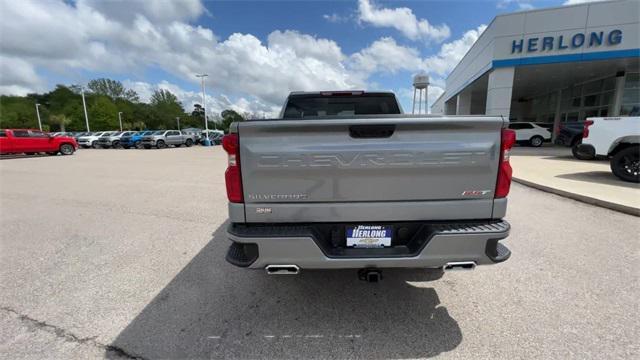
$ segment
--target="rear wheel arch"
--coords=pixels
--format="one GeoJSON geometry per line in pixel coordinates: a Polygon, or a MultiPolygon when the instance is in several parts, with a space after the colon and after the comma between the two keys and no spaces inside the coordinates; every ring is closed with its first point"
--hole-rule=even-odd
{"type": "Polygon", "coordinates": [[[640,143],[640,136],[628,136],[617,139],[613,142],[608,152],[608,156],[614,156],[620,151],[632,146],[638,146],[640,143]]]}

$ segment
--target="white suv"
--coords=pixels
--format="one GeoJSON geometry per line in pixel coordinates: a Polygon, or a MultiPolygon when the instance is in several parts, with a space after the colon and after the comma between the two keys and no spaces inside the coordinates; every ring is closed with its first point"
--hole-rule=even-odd
{"type": "Polygon", "coordinates": [[[533,123],[525,122],[510,122],[509,129],[515,130],[516,136],[516,142],[525,142],[534,147],[540,147],[545,141],[549,141],[551,139],[551,135],[550,131],[540,126],[533,123]]]}

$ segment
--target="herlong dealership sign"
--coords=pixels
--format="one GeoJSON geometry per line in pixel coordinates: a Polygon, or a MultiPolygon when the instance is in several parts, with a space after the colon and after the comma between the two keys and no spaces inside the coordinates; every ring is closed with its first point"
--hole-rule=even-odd
{"type": "Polygon", "coordinates": [[[569,48],[573,49],[585,47],[613,46],[621,43],[623,38],[623,34],[621,30],[616,29],[608,32],[602,31],[596,31],[588,33],[579,32],[569,37],[562,35],[557,36],[533,37],[525,39],[513,40],[512,42],[511,53],[529,53],[564,50],[569,48]]]}

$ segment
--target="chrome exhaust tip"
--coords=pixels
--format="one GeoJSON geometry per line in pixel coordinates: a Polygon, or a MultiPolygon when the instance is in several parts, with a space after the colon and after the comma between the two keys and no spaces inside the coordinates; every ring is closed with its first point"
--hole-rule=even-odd
{"type": "Polygon", "coordinates": [[[267,265],[265,268],[267,274],[272,275],[295,275],[299,274],[300,270],[300,268],[296,265],[267,265]]]}
{"type": "Polygon", "coordinates": [[[477,264],[473,261],[464,261],[462,262],[450,262],[444,265],[442,269],[444,270],[442,271],[457,271],[470,270],[474,270],[477,264]]]}

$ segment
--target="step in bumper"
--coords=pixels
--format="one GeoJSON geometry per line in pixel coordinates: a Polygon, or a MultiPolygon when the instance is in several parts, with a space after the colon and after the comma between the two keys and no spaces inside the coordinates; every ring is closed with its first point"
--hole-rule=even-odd
{"type": "Polygon", "coordinates": [[[441,267],[447,263],[461,261],[473,261],[478,265],[493,264],[506,261],[512,253],[499,241],[509,236],[510,224],[502,219],[497,221],[474,222],[436,223],[423,225],[427,230],[418,234],[424,238],[420,240],[420,247],[410,254],[375,255],[375,251],[366,251],[361,255],[337,255],[322,242],[316,224],[304,225],[230,224],[227,230],[227,236],[233,242],[227,254],[227,261],[237,266],[253,268],[263,268],[268,265],[279,264],[294,264],[303,269],[336,269],[373,267],[382,268],[434,268],[441,267]]]}

